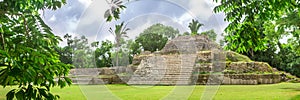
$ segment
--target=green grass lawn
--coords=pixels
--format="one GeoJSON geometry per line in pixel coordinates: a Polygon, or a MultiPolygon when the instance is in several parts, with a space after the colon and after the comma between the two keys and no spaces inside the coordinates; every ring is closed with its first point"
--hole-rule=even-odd
{"type": "MultiPolygon", "coordinates": [[[[198,100],[200,99],[205,89],[205,85],[199,85],[194,88],[193,86],[158,86],[138,87],[123,85],[75,85],[61,89],[59,88],[53,88],[52,92],[60,95],[62,100],[84,100],[87,98],[90,100],[105,100],[109,99],[114,100],[114,99],[135,100],[153,100],[164,99],[181,100],[183,99],[198,100]],[[176,90],[179,93],[171,93],[176,90]],[[193,91],[188,92],[189,89],[193,89],[193,91]]],[[[261,85],[221,85],[218,90],[214,96],[214,100],[300,100],[300,83],[279,83],[281,84],[261,85]]],[[[11,89],[16,87],[8,87],[4,88],[0,88],[0,100],[5,100],[5,94],[11,89]]]]}

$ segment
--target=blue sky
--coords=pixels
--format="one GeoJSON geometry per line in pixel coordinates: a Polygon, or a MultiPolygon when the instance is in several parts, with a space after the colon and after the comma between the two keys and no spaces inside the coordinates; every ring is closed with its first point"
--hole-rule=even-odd
{"type": "MultiPolygon", "coordinates": [[[[154,24],[159,23],[179,29],[181,33],[189,31],[188,24],[192,19],[196,19],[205,25],[198,31],[200,32],[208,30],[213,29],[219,34],[218,39],[220,39],[220,35],[228,24],[228,23],[223,21],[225,15],[221,13],[214,14],[212,9],[218,4],[211,1],[213,0],[132,0],[124,4],[128,7],[121,13],[121,20],[115,21],[109,23],[105,22],[104,13],[109,7],[105,0],[67,0],[67,4],[62,7],[62,8],[55,11],[47,10],[43,12],[44,17],[44,21],[51,27],[56,35],[62,36],[67,33],[77,35],[84,35],[88,37],[90,41],[99,41],[108,39],[113,41],[113,36],[108,32],[108,28],[113,26],[123,21],[128,24],[128,27],[132,30],[128,31],[128,35],[130,39],[134,38],[145,29],[150,26],[154,24]]],[[[64,41],[61,45],[65,45],[64,41]]]]}

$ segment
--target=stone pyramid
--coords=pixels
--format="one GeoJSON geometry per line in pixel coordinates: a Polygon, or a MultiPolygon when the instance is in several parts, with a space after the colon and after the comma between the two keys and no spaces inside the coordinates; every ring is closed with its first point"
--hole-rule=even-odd
{"type": "Polygon", "coordinates": [[[268,80],[264,83],[259,76],[247,80],[247,77],[253,77],[250,75],[240,75],[246,73],[272,73],[273,71],[269,64],[262,62],[258,62],[252,61],[246,56],[230,51],[223,51],[221,47],[217,44],[204,35],[197,35],[195,36],[180,36],[169,41],[162,50],[152,53],[143,53],[139,55],[134,57],[133,62],[133,66],[137,66],[136,70],[127,84],[132,85],[186,85],[195,84],[204,81],[206,82],[200,84],[206,84],[210,82],[209,84],[250,84],[269,83],[273,83],[280,82],[279,76],[275,75],[277,80],[272,80],[273,75],[265,76],[270,78],[263,78],[268,80]],[[205,73],[212,74],[220,74],[218,75],[207,75],[212,77],[212,79],[203,78],[203,74],[206,77],[205,73]],[[236,79],[236,76],[233,74],[239,74],[240,76],[236,79]],[[199,81],[198,76],[200,72],[200,79],[199,81]],[[245,80],[242,78],[246,77],[245,80]],[[226,74],[225,76],[222,74],[226,74]],[[219,77],[222,75],[223,77],[219,77]]]}
{"type": "Polygon", "coordinates": [[[131,84],[144,85],[144,84],[151,85],[187,85],[193,83],[192,78],[193,80],[192,73],[194,72],[197,59],[197,52],[199,51],[216,50],[220,50],[220,47],[205,36],[200,35],[196,36],[180,36],[168,42],[164,48],[160,51],[154,53],[142,54],[133,58],[133,65],[138,65],[137,69],[127,84],[131,84]]]}

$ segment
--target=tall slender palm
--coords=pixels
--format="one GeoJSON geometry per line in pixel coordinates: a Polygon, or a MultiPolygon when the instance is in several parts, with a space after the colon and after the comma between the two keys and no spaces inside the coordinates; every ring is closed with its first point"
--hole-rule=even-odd
{"type": "Polygon", "coordinates": [[[189,27],[191,31],[191,35],[197,35],[198,33],[198,29],[199,31],[200,27],[204,25],[204,24],[201,23],[196,20],[193,19],[191,23],[189,23],[189,26],[187,27],[189,27]]]}
{"type": "Polygon", "coordinates": [[[114,34],[115,40],[116,54],[116,66],[118,66],[118,64],[119,60],[118,62],[119,49],[121,45],[121,41],[123,37],[128,37],[127,35],[127,31],[131,29],[127,28],[127,24],[124,25],[124,22],[120,23],[122,24],[116,25],[115,24],[115,29],[114,31],[111,27],[109,30],[109,31],[113,36],[114,34]]]}

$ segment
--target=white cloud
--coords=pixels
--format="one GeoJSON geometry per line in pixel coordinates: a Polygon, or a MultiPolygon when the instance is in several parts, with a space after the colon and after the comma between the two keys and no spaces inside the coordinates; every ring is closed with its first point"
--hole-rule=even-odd
{"type": "Polygon", "coordinates": [[[49,20],[49,22],[55,22],[56,21],[56,17],[57,16],[53,15],[52,16],[49,20]]]}
{"type": "Polygon", "coordinates": [[[145,15],[136,17],[129,21],[128,27],[132,29],[128,32],[128,34],[129,38],[133,39],[134,38],[144,31],[147,28],[153,25],[154,24],[160,23],[165,25],[167,26],[171,26],[176,29],[178,29],[180,33],[186,32],[187,30],[187,29],[184,24],[181,24],[185,21],[177,21],[180,20],[172,17],[171,17],[158,14],[149,14],[145,15]]]}
{"type": "Polygon", "coordinates": [[[176,22],[177,22],[182,25],[186,24],[188,22],[192,19],[194,18],[187,12],[185,13],[181,16],[178,18],[175,17],[176,22]]]}
{"type": "Polygon", "coordinates": [[[207,3],[203,0],[191,0],[189,4],[189,10],[201,20],[207,20],[212,14],[213,16],[213,11],[207,3]]]}
{"type": "Polygon", "coordinates": [[[66,25],[67,29],[66,27],[67,31],[71,32],[75,32],[76,29],[79,22],[79,20],[74,16],[70,18],[67,22],[67,27],[66,25]]]}
{"type": "Polygon", "coordinates": [[[98,31],[100,26],[101,26],[101,23],[104,23],[104,14],[106,10],[107,9],[109,8],[108,4],[104,1],[106,0],[94,0],[85,11],[86,12],[83,12],[79,20],[79,21],[76,32],[82,34],[87,34],[91,35],[91,34],[95,35],[98,31]]]}
{"type": "MultiPolygon", "coordinates": [[[[128,35],[130,39],[134,39],[136,37],[141,33],[147,28],[154,24],[154,23],[146,19],[147,20],[143,20],[145,21],[141,23],[139,19],[137,19],[137,21],[136,19],[134,23],[134,21],[130,21],[133,22],[129,24],[138,24],[138,27],[132,28],[132,29],[128,31],[128,35]]],[[[130,28],[130,25],[129,26],[130,28]]]]}
{"type": "MultiPolygon", "coordinates": [[[[107,35],[109,36],[104,36],[103,40],[108,40],[113,42],[114,44],[115,39],[113,35],[107,35]]],[[[101,41],[102,41],[102,40],[101,39],[101,41]]]]}
{"type": "MultiPolygon", "coordinates": [[[[217,15],[215,19],[210,17],[216,14],[214,14],[212,9],[216,4],[209,0],[158,0],[137,0],[127,4],[127,9],[123,13],[120,20],[117,23],[121,21],[129,22],[128,27],[132,29],[127,33],[131,38],[135,37],[145,29],[150,26],[156,23],[161,23],[165,25],[171,26],[179,29],[180,33],[187,31],[189,31],[188,26],[189,22],[196,17],[202,23],[206,25],[201,30],[215,29],[216,32],[221,33],[226,25],[224,27],[224,22],[222,21],[224,16],[217,15]],[[136,18],[140,16],[144,17],[136,18]]],[[[91,41],[108,39],[109,40],[113,40],[113,36],[107,31],[109,27],[114,26],[105,22],[104,13],[110,6],[103,0],[68,0],[68,3],[61,8],[55,11],[45,11],[45,17],[46,21],[53,30],[55,34],[62,36],[61,34],[70,33],[74,33],[87,36],[91,41]]]]}
{"type": "Polygon", "coordinates": [[[83,4],[86,9],[92,2],[92,0],[77,0],[82,4],[83,4]]]}

